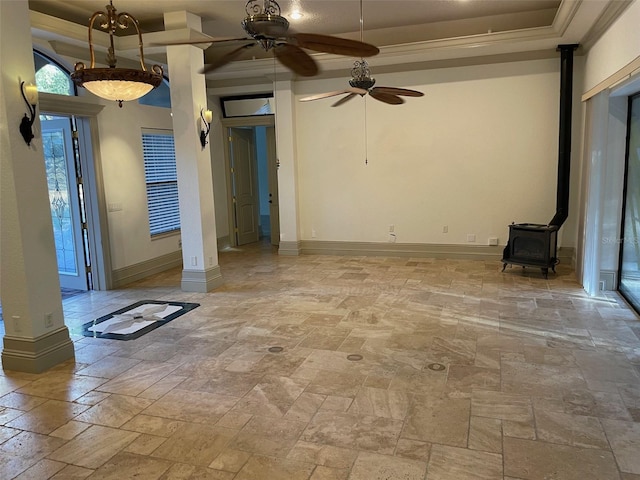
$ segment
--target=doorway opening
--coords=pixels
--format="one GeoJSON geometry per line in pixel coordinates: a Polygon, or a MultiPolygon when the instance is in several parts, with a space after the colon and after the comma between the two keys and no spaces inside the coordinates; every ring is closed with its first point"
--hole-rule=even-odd
{"type": "Polygon", "coordinates": [[[43,159],[45,163],[59,275],[63,296],[80,291],[110,289],[110,264],[108,234],[106,226],[101,221],[104,204],[101,175],[95,161],[92,139],[97,127],[95,117],[66,113],[50,113],[60,110],[58,106],[63,99],[53,98],[44,105],[40,116],[43,150],[43,159]]]}
{"type": "Polygon", "coordinates": [[[274,246],[278,246],[280,237],[275,129],[272,119],[259,125],[243,124],[227,126],[226,170],[227,174],[227,197],[229,225],[229,243],[231,247],[245,245],[263,240],[274,246]]]}

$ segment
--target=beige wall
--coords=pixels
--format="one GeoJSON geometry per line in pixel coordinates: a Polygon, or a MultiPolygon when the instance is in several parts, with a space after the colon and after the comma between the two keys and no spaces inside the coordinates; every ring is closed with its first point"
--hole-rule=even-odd
{"type": "Polygon", "coordinates": [[[100,135],[100,142],[106,201],[108,206],[117,205],[123,209],[108,212],[108,218],[113,268],[118,269],[178,250],[179,234],[152,240],[149,233],[149,226],[141,136],[143,129],[157,129],[172,130],[170,110],[161,108],[138,105],[137,102],[126,102],[120,109],[115,102],[106,102],[106,107],[98,116],[100,135]]]}
{"type": "MultiPolygon", "coordinates": [[[[301,238],[321,240],[387,242],[389,225],[394,224],[397,243],[467,244],[467,234],[476,234],[476,243],[486,245],[489,237],[498,236],[500,244],[505,244],[510,222],[548,223],[554,215],[556,199],[560,59],[543,60],[463,67],[383,75],[376,75],[377,85],[415,88],[426,93],[423,98],[410,98],[403,106],[391,106],[369,99],[357,98],[337,108],[330,107],[332,99],[297,104],[298,156],[300,183],[301,238]],[[368,165],[365,165],[365,114],[368,165]],[[449,233],[442,233],[446,224],[449,233]]],[[[299,85],[298,96],[344,88],[347,79],[307,81],[299,85]]],[[[576,212],[571,212],[565,228],[575,231],[576,212]]],[[[561,241],[563,246],[574,246],[572,236],[561,241]]]]}
{"type": "Polygon", "coordinates": [[[635,0],[588,51],[585,71],[584,92],[588,91],[599,83],[637,58],[640,54],[640,2],[635,0]]]}

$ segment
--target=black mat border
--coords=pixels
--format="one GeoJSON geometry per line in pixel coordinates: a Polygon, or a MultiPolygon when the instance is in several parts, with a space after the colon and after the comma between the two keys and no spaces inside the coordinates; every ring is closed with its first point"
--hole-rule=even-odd
{"type": "Polygon", "coordinates": [[[192,303],[168,301],[148,300],[142,300],[101,317],[95,320],[82,325],[82,335],[88,337],[109,339],[122,340],[134,340],[159,327],[168,323],[174,319],[200,306],[198,303],[192,303]],[[101,333],[90,331],[88,329],[111,318],[115,315],[121,314],[145,304],[153,304],[179,306],[183,308],[169,315],[161,320],[156,321],[152,324],[145,327],[131,334],[101,333]]]}

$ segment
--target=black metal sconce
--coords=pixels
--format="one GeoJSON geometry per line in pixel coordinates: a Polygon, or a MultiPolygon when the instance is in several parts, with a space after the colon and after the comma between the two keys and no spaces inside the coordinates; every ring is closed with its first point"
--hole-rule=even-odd
{"type": "Polygon", "coordinates": [[[21,121],[19,128],[20,132],[28,146],[30,146],[31,140],[35,137],[32,131],[32,127],[35,120],[38,95],[37,87],[34,85],[27,85],[25,88],[25,83],[23,80],[20,85],[22,96],[29,110],[29,117],[26,113],[21,121]]]}
{"type": "Polygon", "coordinates": [[[207,136],[209,135],[211,122],[212,122],[212,110],[206,110],[201,109],[202,127],[203,127],[200,133],[200,141],[203,148],[207,145],[207,136]]]}

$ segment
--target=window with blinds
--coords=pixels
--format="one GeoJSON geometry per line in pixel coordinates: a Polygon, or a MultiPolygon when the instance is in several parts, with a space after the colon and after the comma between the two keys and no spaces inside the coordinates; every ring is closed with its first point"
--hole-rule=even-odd
{"type": "Polygon", "coordinates": [[[172,132],[168,131],[143,131],[142,139],[150,229],[151,236],[172,232],[180,229],[180,221],[177,176],[174,140],[172,132]]]}

